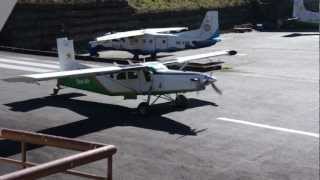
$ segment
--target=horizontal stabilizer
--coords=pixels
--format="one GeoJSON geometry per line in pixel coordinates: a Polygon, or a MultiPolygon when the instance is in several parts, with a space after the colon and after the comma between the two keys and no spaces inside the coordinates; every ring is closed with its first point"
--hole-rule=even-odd
{"type": "Polygon", "coordinates": [[[6,79],[4,79],[4,81],[11,82],[21,82],[32,83],[40,81],[44,81],[54,79],[56,79],[68,77],[83,77],[100,75],[113,73],[123,71],[129,70],[140,69],[144,68],[145,66],[138,65],[136,66],[120,67],[114,66],[99,68],[92,68],[76,70],[66,71],[54,72],[37,74],[25,75],[15,77],[6,79]]]}
{"type": "Polygon", "coordinates": [[[227,50],[223,51],[219,51],[210,53],[195,55],[187,56],[183,57],[179,57],[174,60],[166,62],[164,62],[165,65],[172,64],[182,64],[190,61],[203,59],[208,58],[212,58],[222,56],[228,56],[226,55],[232,56],[237,54],[237,52],[233,50],[227,50]]]}

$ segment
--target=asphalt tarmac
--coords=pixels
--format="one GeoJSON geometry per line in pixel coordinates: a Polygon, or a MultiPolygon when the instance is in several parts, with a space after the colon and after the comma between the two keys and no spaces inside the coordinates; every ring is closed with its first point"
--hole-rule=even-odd
{"type": "MultiPolygon", "coordinates": [[[[223,95],[218,95],[209,87],[203,92],[186,94],[190,99],[190,107],[185,110],[178,110],[162,100],[153,107],[150,116],[142,118],[136,114],[135,108],[144,99],[124,101],[122,97],[111,97],[73,89],[63,89],[59,97],[50,97],[55,81],[44,82],[40,85],[17,83],[17,84],[0,81],[0,127],[33,131],[61,136],[116,145],[119,150],[114,159],[114,179],[119,180],[196,180],[319,180],[319,37],[312,32],[297,36],[289,32],[250,32],[252,33],[235,34],[231,33],[222,35],[222,42],[209,48],[179,52],[168,55],[182,56],[228,49],[238,50],[239,54],[233,57],[222,57],[218,60],[226,61],[224,70],[212,72],[218,79],[217,85],[223,90],[223,95]]],[[[4,78],[24,74],[58,70],[55,58],[0,52],[0,77],[4,78]]],[[[33,149],[29,152],[29,160],[35,162],[44,162],[66,156],[73,152],[44,147],[33,149]]],[[[19,157],[19,149],[15,144],[0,139],[0,156],[9,157],[19,157]]],[[[102,161],[79,169],[93,173],[105,174],[106,162],[102,161]]],[[[0,175],[16,170],[14,166],[0,163],[0,175]]],[[[71,175],[58,174],[43,179],[82,179],[71,175]]],[[[123,57],[132,57],[125,53],[116,53],[123,57]]],[[[116,56],[108,52],[103,56],[116,56]]],[[[101,66],[101,63],[90,63],[101,66]]]]}

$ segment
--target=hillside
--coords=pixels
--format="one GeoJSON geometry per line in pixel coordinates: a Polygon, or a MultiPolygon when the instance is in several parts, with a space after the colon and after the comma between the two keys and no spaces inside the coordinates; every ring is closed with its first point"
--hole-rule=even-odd
{"type": "Polygon", "coordinates": [[[247,4],[249,4],[249,0],[129,0],[128,3],[138,11],[140,12],[157,11],[167,11],[188,10],[207,9],[218,8],[233,7],[237,6],[241,6],[247,4]]]}

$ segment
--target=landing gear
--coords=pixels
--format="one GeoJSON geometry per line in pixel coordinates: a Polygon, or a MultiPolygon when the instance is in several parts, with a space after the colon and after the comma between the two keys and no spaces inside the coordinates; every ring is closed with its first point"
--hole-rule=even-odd
{"type": "Polygon", "coordinates": [[[188,99],[183,95],[178,95],[177,93],[176,98],[177,99],[173,99],[170,95],[160,95],[156,96],[156,97],[151,103],[151,95],[148,95],[148,97],[147,102],[144,102],[140,104],[139,105],[137,108],[138,113],[143,116],[146,116],[150,111],[151,106],[155,104],[159,99],[163,99],[169,101],[170,103],[171,101],[173,105],[178,108],[183,109],[187,108],[189,104],[188,99]]]}
{"type": "Polygon", "coordinates": [[[187,108],[189,103],[187,98],[183,95],[177,95],[175,100],[174,102],[176,107],[185,109],[186,108],[187,108]]]}
{"type": "Polygon", "coordinates": [[[53,93],[50,95],[54,96],[58,95],[59,91],[62,89],[58,83],[57,86],[53,89],[53,93]]]}
{"type": "Polygon", "coordinates": [[[142,102],[144,103],[140,103],[137,109],[137,110],[140,115],[145,116],[149,113],[150,109],[150,105],[146,102],[142,102]]]}

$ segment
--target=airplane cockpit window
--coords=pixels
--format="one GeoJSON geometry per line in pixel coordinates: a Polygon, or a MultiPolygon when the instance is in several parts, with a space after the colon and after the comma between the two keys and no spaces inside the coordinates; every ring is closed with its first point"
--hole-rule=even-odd
{"type": "Polygon", "coordinates": [[[163,65],[162,63],[154,62],[147,62],[149,63],[145,63],[150,69],[151,70],[154,72],[161,72],[166,71],[168,70],[167,66],[163,65]]]}
{"type": "Polygon", "coordinates": [[[148,82],[150,82],[152,77],[152,73],[149,71],[144,71],[145,80],[148,82]]]}
{"type": "Polygon", "coordinates": [[[138,77],[138,76],[137,72],[128,72],[128,79],[137,79],[138,77]]]}
{"type": "Polygon", "coordinates": [[[126,78],[126,73],[124,72],[122,72],[117,75],[117,80],[125,80],[126,78]]]}

